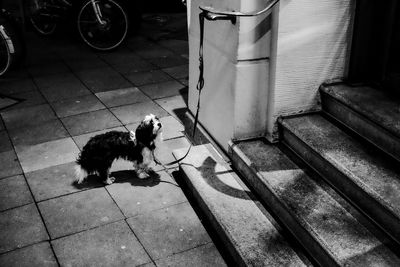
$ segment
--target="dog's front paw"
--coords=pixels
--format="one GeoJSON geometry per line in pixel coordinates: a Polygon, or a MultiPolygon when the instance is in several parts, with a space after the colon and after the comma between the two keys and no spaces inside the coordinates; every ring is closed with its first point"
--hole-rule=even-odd
{"type": "Polygon", "coordinates": [[[148,173],[144,171],[139,171],[138,173],[137,171],[138,178],[143,179],[149,178],[150,177],[148,173]]]}
{"type": "Polygon", "coordinates": [[[115,181],[115,177],[108,177],[104,182],[105,184],[110,185],[115,181]]]}

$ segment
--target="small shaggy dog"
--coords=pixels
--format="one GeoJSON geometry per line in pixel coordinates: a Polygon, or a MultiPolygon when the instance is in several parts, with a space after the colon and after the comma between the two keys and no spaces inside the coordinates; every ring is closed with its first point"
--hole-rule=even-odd
{"type": "Polygon", "coordinates": [[[154,159],[154,151],[156,147],[156,141],[162,141],[162,126],[158,118],[152,114],[145,117],[134,133],[132,132],[126,132],[112,131],[92,137],[84,147],[76,161],[76,180],[79,185],[88,175],[95,174],[100,177],[105,184],[112,184],[116,178],[109,176],[109,171],[114,160],[121,158],[132,162],[139,178],[147,178],[152,170],[149,166],[154,159]]]}

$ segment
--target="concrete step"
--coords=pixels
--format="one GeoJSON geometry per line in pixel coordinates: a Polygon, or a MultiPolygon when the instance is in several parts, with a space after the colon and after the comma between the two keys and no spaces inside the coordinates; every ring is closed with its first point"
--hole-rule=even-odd
{"type": "Polygon", "coordinates": [[[318,114],[287,118],[280,121],[283,141],[290,148],[312,168],[319,173],[322,177],[355,206],[357,207],[395,240],[400,244],[400,169],[398,164],[378,151],[364,144],[345,133],[318,114]]]}
{"type": "MultiPolygon", "coordinates": [[[[261,209],[254,200],[254,196],[239,183],[237,175],[229,168],[210,144],[193,146],[188,156],[180,163],[180,171],[183,175],[190,192],[194,197],[198,205],[226,247],[235,266],[307,266],[307,260],[294,250],[266,215],[266,211],[261,209]]],[[[185,154],[186,148],[172,152],[177,159],[185,154]]]]}
{"type": "Polygon", "coordinates": [[[378,147],[385,151],[393,157],[400,161],[400,100],[393,99],[385,94],[381,91],[366,86],[352,87],[342,84],[336,85],[325,85],[320,88],[322,105],[323,111],[378,147]]]}
{"type": "Polygon", "coordinates": [[[333,192],[327,193],[317,182],[312,179],[275,146],[268,144],[261,140],[253,140],[230,145],[230,153],[233,165],[239,170],[250,186],[263,200],[286,227],[292,233],[315,260],[322,266],[399,266],[400,259],[360,223],[343,207],[336,200],[340,196],[332,197],[333,192]]]}

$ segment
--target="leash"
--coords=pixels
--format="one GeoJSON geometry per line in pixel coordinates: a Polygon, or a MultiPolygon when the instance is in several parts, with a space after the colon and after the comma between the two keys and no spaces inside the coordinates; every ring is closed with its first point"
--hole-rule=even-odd
{"type": "MultiPolygon", "coordinates": [[[[204,86],[204,64],[203,47],[204,33],[204,29],[205,11],[199,13],[200,34],[199,57],[199,76],[196,88],[198,92],[198,98],[196,112],[195,116],[193,129],[192,134],[192,138],[194,139],[197,127],[200,108],[200,105],[201,93],[204,86]]],[[[155,164],[163,166],[166,170],[165,166],[169,166],[178,163],[187,157],[193,145],[191,144],[188,149],[184,156],[176,160],[171,162],[164,165],[154,157],[154,150],[153,153],[153,157],[155,164]]]]}

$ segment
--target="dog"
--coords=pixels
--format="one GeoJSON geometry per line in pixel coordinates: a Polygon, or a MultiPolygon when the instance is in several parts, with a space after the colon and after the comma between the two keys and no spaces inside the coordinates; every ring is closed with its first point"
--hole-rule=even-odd
{"type": "Polygon", "coordinates": [[[87,176],[95,174],[106,184],[111,184],[115,181],[115,177],[110,177],[109,171],[114,160],[121,158],[132,162],[137,174],[140,179],[144,179],[149,177],[149,173],[153,171],[149,166],[155,160],[154,156],[154,152],[156,148],[156,143],[162,140],[162,124],[155,115],[151,114],[146,116],[134,132],[130,132],[112,131],[92,137],[83,148],[76,161],[77,165],[75,170],[76,172],[76,183],[81,184],[87,176]]]}

